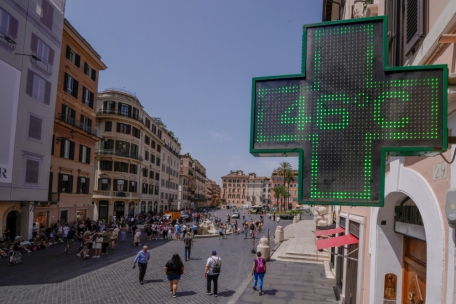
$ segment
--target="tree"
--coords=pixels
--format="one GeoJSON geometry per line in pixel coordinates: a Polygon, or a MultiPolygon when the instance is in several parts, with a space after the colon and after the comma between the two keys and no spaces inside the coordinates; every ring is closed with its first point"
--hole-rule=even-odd
{"type": "Polygon", "coordinates": [[[278,185],[273,189],[274,193],[274,197],[276,198],[277,204],[277,211],[279,211],[280,213],[281,209],[280,198],[284,196],[287,191],[284,185],[278,185]]]}
{"type": "Polygon", "coordinates": [[[292,170],[288,171],[287,171],[285,178],[285,181],[287,185],[288,193],[288,199],[286,209],[290,209],[289,206],[290,188],[290,183],[294,181],[294,175],[292,170]]]}
{"type": "Polygon", "coordinates": [[[278,168],[275,170],[278,175],[283,176],[283,185],[285,188],[287,174],[292,171],[292,167],[290,163],[286,162],[281,162],[283,163],[280,163],[278,168]]]}

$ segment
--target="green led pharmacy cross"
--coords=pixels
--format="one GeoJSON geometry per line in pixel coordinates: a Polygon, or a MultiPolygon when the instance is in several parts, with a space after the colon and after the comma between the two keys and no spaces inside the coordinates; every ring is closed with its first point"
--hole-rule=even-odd
{"type": "Polygon", "coordinates": [[[385,173],[387,155],[434,155],[447,149],[447,66],[387,67],[387,17],[374,17],[323,23],[305,26],[303,33],[303,41],[301,74],[254,78],[252,92],[252,115],[250,151],[254,156],[268,156],[299,155],[299,204],[328,204],[366,206],[383,206],[385,173]]]}

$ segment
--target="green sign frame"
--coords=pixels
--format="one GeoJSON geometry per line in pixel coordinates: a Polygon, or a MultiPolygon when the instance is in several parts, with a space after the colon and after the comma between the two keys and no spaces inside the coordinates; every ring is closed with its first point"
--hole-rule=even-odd
{"type": "Polygon", "coordinates": [[[301,74],[284,75],[264,77],[257,77],[252,79],[251,125],[250,136],[250,153],[256,157],[287,156],[298,156],[299,160],[298,200],[299,204],[339,205],[381,207],[384,206],[386,161],[388,155],[403,156],[432,156],[446,151],[448,147],[448,130],[447,125],[448,113],[447,104],[448,98],[447,94],[448,86],[448,65],[411,66],[391,67],[388,66],[387,23],[387,16],[379,16],[377,17],[363,18],[319,23],[303,26],[302,48],[301,74]],[[272,149],[255,148],[256,138],[255,129],[257,90],[257,84],[263,81],[291,79],[306,79],[306,64],[308,29],[319,27],[348,25],[377,22],[383,22],[383,72],[397,72],[422,71],[442,69],[443,74],[441,79],[443,88],[441,104],[438,110],[442,120],[440,133],[442,138],[441,145],[437,146],[415,147],[400,146],[402,147],[386,146],[381,146],[380,185],[380,193],[378,201],[363,200],[343,201],[335,199],[329,199],[321,200],[317,199],[303,200],[303,180],[304,150],[300,147],[272,149]]]}

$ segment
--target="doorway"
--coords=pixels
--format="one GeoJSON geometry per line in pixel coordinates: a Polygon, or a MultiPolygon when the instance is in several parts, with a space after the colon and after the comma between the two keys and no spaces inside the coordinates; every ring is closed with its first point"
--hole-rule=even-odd
{"type": "Polygon", "coordinates": [[[406,236],[404,236],[404,245],[403,268],[402,303],[406,304],[419,303],[425,304],[424,300],[426,299],[426,272],[427,250],[426,242],[424,241],[406,236]]]}
{"type": "Polygon", "coordinates": [[[9,212],[6,219],[6,230],[10,230],[9,237],[12,242],[15,238],[15,236],[20,235],[20,214],[18,211],[12,210],[14,211],[9,212]]]}
{"type": "Polygon", "coordinates": [[[124,216],[125,209],[125,205],[124,202],[120,201],[116,201],[114,204],[114,215],[115,215],[117,219],[119,219],[123,216],[124,216]]]}
{"type": "Polygon", "coordinates": [[[98,219],[103,221],[107,221],[108,217],[108,210],[109,202],[107,201],[100,201],[99,204],[99,214],[98,219]]]}

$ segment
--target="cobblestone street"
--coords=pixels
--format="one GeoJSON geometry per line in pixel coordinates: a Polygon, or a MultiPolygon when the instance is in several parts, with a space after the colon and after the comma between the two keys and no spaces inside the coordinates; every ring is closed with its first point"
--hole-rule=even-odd
{"type": "MultiPolygon", "coordinates": [[[[174,300],[169,291],[169,286],[164,271],[165,264],[176,251],[183,259],[184,247],[183,242],[155,240],[143,243],[149,245],[151,254],[144,285],[138,283],[138,269],[132,270],[132,264],[134,256],[140,248],[131,246],[131,237],[123,244],[99,259],[82,260],[76,256],[76,249],[70,254],[64,254],[64,244],[54,245],[47,249],[23,255],[24,265],[6,267],[7,259],[0,259],[0,303],[164,303],[226,303],[235,298],[236,291],[242,292],[241,286],[245,286],[251,280],[250,271],[251,264],[254,257],[251,253],[252,239],[244,239],[242,235],[230,235],[224,239],[212,238],[199,238],[195,240],[191,261],[185,262],[185,273],[179,282],[178,297],[174,300]],[[205,294],[205,280],[203,274],[205,263],[212,250],[216,250],[223,261],[222,273],[220,274],[218,299],[205,294]]],[[[271,239],[277,225],[266,219],[264,228],[260,236],[267,235],[267,229],[271,228],[271,239]]],[[[288,225],[292,221],[282,221],[281,225],[288,225]]],[[[224,211],[216,212],[223,217],[224,211]]],[[[255,215],[251,217],[255,220],[260,216],[255,215]]]]}

